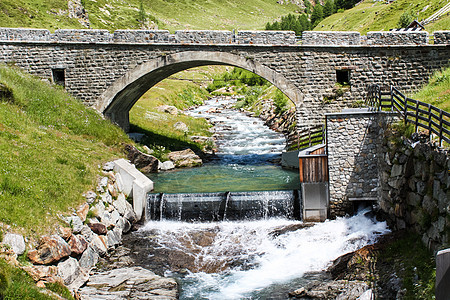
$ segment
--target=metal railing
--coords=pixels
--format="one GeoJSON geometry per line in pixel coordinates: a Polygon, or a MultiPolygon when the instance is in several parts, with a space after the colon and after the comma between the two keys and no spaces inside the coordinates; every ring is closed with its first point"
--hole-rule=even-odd
{"type": "Polygon", "coordinates": [[[415,126],[415,132],[417,132],[421,129],[428,131],[429,139],[439,139],[439,145],[442,146],[443,141],[450,143],[450,113],[440,109],[430,104],[409,98],[404,95],[396,88],[391,86],[389,93],[384,93],[378,84],[369,86],[366,101],[366,105],[376,110],[382,110],[389,109],[400,114],[405,124],[410,123],[415,126]]]}

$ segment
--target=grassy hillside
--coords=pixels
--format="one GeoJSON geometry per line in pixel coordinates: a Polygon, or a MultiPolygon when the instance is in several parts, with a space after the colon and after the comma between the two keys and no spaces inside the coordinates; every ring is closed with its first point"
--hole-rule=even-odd
{"type": "Polygon", "coordinates": [[[158,156],[159,146],[163,146],[167,150],[180,150],[188,147],[194,150],[201,150],[204,146],[192,141],[190,136],[210,136],[211,132],[208,130],[210,126],[204,119],[198,119],[185,115],[182,110],[195,105],[199,105],[210,96],[205,87],[211,77],[217,72],[221,72],[227,67],[215,66],[208,66],[191,69],[178,73],[159,83],[147,92],[133,107],[130,112],[130,121],[132,131],[145,133],[148,139],[142,141],[155,151],[155,155],[158,156]],[[172,115],[157,108],[163,105],[169,105],[177,107],[180,112],[176,115],[172,115]],[[176,122],[182,122],[186,124],[190,130],[186,133],[182,131],[173,129],[176,122]]]}
{"type": "Polygon", "coordinates": [[[433,105],[450,113],[450,67],[449,67],[441,71],[434,73],[430,78],[429,82],[421,89],[416,93],[410,96],[411,98],[425,102],[433,105]]]}
{"type": "MultiPolygon", "coordinates": [[[[389,4],[385,4],[385,1],[381,1],[365,0],[360,4],[349,10],[334,14],[321,22],[313,29],[319,31],[328,31],[332,30],[339,31],[357,31],[364,34],[370,31],[388,30],[393,28],[397,28],[397,24],[403,12],[409,11],[420,21],[430,16],[445,5],[449,1],[445,0],[397,0],[389,4]]],[[[437,30],[450,29],[450,16],[445,16],[437,22],[427,25],[426,29],[430,32],[437,30]]]]}
{"type": "MultiPolygon", "coordinates": [[[[145,13],[147,22],[142,23],[151,27],[155,22],[160,29],[167,29],[172,31],[180,29],[214,29],[218,30],[245,29],[263,29],[267,22],[271,22],[283,15],[294,12],[300,8],[292,4],[282,5],[272,0],[229,0],[225,1],[209,0],[185,0],[181,1],[169,0],[141,0],[132,0],[121,1],[117,0],[81,0],[89,16],[91,28],[112,30],[117,29],[136,29],[141,27],[142,13],[145,13]]],[[[1,0],[0,5],[0,27],[23,27],[46,28],[53,30],[60,28],[83,28],[76,19],[68,18],[68,9],[67,0],[1,0]]]]}
{"type": "Polygon", "coordinates": [[[99,173],[98,164],[122,156],[121,144],[129,141],[123,131],[106,120],[93,110],[85,107],[82,103],[70,96],[61,88],[42,81],[14,68],[0,66],[0,83],[4,92],[0,101],[0,223],[8,224],[28,235],[44,234],[58,222],[57,215],[61,213],[68,214],[70,208],[74,208],[83,201],[82,194],[93,187],[99,173]]]}

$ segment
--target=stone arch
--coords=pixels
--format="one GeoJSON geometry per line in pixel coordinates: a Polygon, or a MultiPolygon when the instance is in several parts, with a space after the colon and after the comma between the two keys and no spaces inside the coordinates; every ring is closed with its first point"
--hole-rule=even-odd
{"type": "Polygon", "coordinates": [[[95,107],[98,111],[102,113],[125,130],[129,130],[129,112],[132,107],[146,91],[162,80],[176,73],[190,68],[208,65],[228,65],[242,68],[252,72],[266,79],[278,88],[297,106],[303,101],[303,93],[291,82],[282,75],[262,64],[235,54],[220,52],[185,51],[168,55],[163,55],[139,65],[114,82],[99,98],[95,107]]]}

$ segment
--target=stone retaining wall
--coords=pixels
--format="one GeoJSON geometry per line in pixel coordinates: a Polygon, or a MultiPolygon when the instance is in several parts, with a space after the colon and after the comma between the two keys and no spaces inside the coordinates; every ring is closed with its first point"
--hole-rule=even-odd
{"type": "Polygon", "coordinates": [[[370,200],[374,203],[378,203],[380,214],[384,216],[391,228],[396,230],[409,229],[421,234],[423,242],[432,250],[436,251],[450,246],[450,162],[449,151],[437,147],[425,136],[414,133],[412,139],[406,139],[400,132],[396,133],[392,125],[398,120],[395,114],[379,112],[355,111],[327,115],[327,142],[330,188],[330,217],[342,216],[353,211],[353,202],[370,200]]]}
{"type": "MultiPolygon", "coordinates": [[[[0,40],[17,41],[41,41],[95,43],[178,43],[201,44],[234,44],[277,45],[294,45],[297,41],[294,31],[238,31],[237,33],[230,31],[198,30],[181,30],[171,34],[165,30],[117,30],[112,34],[105,30],[77,29],[57,29],[53,35],[45,29],[11,28],[0,28],[0,40]]],[[[334,45],[338,46],[359,45],[424,45],[429,44],[429,35],[426,31],[414,32],[369,32],[366,37],[357,32],[347,32],[331,31],[327,32],[315,31],[304,31],[299,42],[304,45],[334,45]]],[[[436,31],[434,35],[434,44],[450,44],[450,31],[436,31]]]]}
{"type": "Polygon", "coordinates": [[[395,229],[412,229],[422,235],[423,242],[431,249],[435,251],[450,246],[450,178],[449,174],[450,164],[449,151],[437,148],[433,143],[429,142],[428,137],[413,133],[413,139],[407,139],[391,130],[387,130],[378,153],[380,177],[379,204],[382,212],[386,215],[389,225],[395,229]]]}

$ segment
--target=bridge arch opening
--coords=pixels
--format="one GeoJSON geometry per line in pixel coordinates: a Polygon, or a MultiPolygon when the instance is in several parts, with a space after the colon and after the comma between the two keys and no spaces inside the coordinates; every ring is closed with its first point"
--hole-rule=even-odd
{"type": "Polygon", "coordinates": [[[189,51],[166,55],[162,55],[152,60],[137,66],[126,74],[117,80],[100,96],[97,102],[96,109],[101,112],[108,118],[126,131],[129,131],[129,111],[138,100],[151,88],[159,82],[174,74],[191,68],[209,65],[221,65],[238,67],[254,73],[260,76],[270,82],[282,92],[297,106],[303,101],[303,93],[291,82],[274,70],[266,66],[251,59],[238,55],[220,52],[200,52],[189,51]]]}

